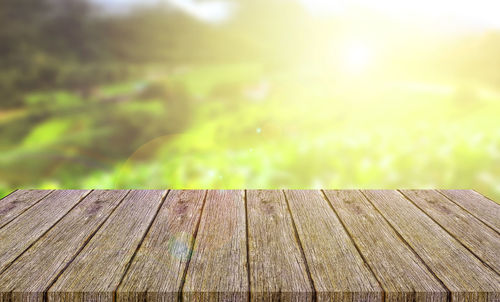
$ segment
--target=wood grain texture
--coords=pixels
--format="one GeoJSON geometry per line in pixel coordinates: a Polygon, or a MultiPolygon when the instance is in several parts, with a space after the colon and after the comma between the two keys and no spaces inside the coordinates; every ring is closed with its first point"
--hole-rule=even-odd
{"type": "Polygon", "coordinates": [[[299,238],[302,244],[307,262],[316,291],[316,296],[319,301],[382,301],[383,292],[377,281],[357,250],[335,214],[328,204],[320,191],[304,191],[286,190],[286,194],[292,215],[296,225],[299,238]]]}
{"type": "Polygon", "coordinates": [[[135,301],[313,301],[407,301],[500,302],[499,233],[495,230],[497,205],[476,192],[455,190],[449,191],[320,191],[316,190],[298,191],[256,190],[206,191],[187,190],[161,191],[44,191],[48,194],[41,199],[34,191],[17,191],[0,201],[6,223],[0,230],[0,301],[135,301]]]}
{"type": "Polygon", "coordinates": [[[0,201],[0,229],[27,209],[32,206],[51,193],[53,191],[47,190],[18,190],[7,196],[0,201]]]}
{"type": "Polygon", "coordinates": [[[387,191],[363,190],[363,192],[373,204],[420,257],[451,292],[451,298],[455,301],[500,301],[500,276],[486,266],[440,226],[397,191],[387,191]]]}
{"type": "Polygon", "coordinates": [[[87,241],[129,191],[93,191],[42,237],[26,252],[9,267],[0,277],[0,291],[2,295],[0,301],[24,301],[28,296],[30,301],[43,301],[43,294],[48,288],[61,270],[74,258],[87,241]]]}
{"type": "Polygon", "coordinates": [[[370,203],[361,192],[353,190],[331,191],[325,191],[325,194],[338,214],[340,219],[355,242],[358,248],[377,277],[385,291],[385,301],[447,301],[447,290],[418,257],[399,237],[399,236],[370,203]]]}
{"type": "Polygon", "coordinates": [[[78,203],[83,198],[91,191],[84,190],[67,190],[65,191],[55,191],[44,199],[27,210],[22,214],[18,216],[8,224],[0,230],[0,273],[4,271],[12,262],[12,261],[27,249],[78,203]]]}
{"type": "Polygon", "coordinates": [[[308,276],[305,261],[295,234],[291,218],[283,192],[275,190],[248,190],[247,195],[248,227],[248,232],[251,296],[251,301],[312,301],[314,291],[308,276]]]}
{"type": "Polygon", "coordinates": [[[131,259],[157,212],[167,191],[154,190],[146,191],[133,191],[124,199],[85,247],[70,264],[48,291],[47,297],[49,301],[113,301],[115,291],[131,259]]]}
{"type": "Polygon", "coordinates": [[[479,219],[493,228],[500,233],[500,205],[488,199],[482,195],[472,190],[440,190],[438,191],[444,195],[479,219]]]}
{"type": "Polygon", "coordinates": [[[183,290],[183,298],[187,301],[246,301],[248,297],[248,282],[245,211],[244,192],[240,190],[216,191],[208,191],[191,260],[188,269],[183,290]]]}
{"type": "Polygon", "coordinates": [[[500,273],[500,234],[490,228],[473,216],[437,192],[428,190],[402,190],[402,193],[412,201],[423,211],[446,230],[455,238],[462,243],[473,253],[495,270],[498,273],[500,273]]]}
{"type": "Polygon", "coordinates": [[[152,226],[129,268],[126,275],[117,291],[117,301],[124,301],[172,301],[178,301],[181,289],[183,275],[192,250],[193,241],[200,217],[206,191],[191,190],[181,191],[175,190],[170,192],[152,226]]]}

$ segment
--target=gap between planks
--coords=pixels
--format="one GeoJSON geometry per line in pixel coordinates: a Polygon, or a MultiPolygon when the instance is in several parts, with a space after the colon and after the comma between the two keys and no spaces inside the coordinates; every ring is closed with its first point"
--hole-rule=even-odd
{"type": "MultiPolygon", "coordinates": [[[[75,193],[82,192],[81,196],[77,197],[77,201],[62,213],[61,216],[54,220],[54,222],[48,224],[45,230],[43,230],[38,234],[35,235],[38,236],[29,243],[29,239],[24,245],[19,247],[18,255],[14,256],[13,254],[10,258],[5,259],[12,250],[4,252],[6,253],[0,256],[4,259],[0,259],[7,262],[5,265],[3,264],[0,265],[0,274],[2,274],[18,259],[46,234],[60,221],[73,209],[84,199],[90,194],[91,194],[93,190],[88,190],[84,194],[85,190],[78,191],[57,191],[64,195],[66,192],[75,193]]],[[[21,218],[25,215],[29,214],[29,210],[36,210],[35,206],[44,206],[44,204],[40,204],[40,201],[44,200],[47,196],[51,195],[52,192],[41,199],[28,209],[18,216],[11,221],[0,230],[4,231],[12,226],[11,222],[21,218]]],[[[28,233],[26,236],[33,235],[28,233]]],[[[29,226],[29,220],[28,223],[29,226]]]]}
{"type": "MultiPolygon", "coordinates": [[[[449,222],[448,226],[445,225],[446,221],[438,221],[441,217],[437,217],[431,214],[429,209],[425,210],[422,203],[422,196],[418,196],[424,191],[417,191],[405,190],[405,193],[401,190],[396,190],[401,194],[416,207],[444,230],[464,247],[473,255],[487,267],[495,273],[500,276],[500,259],[490,255],[496,251],[500,251],[500,242],[488,239],[493,237],[491,233],[498,235],[498,233],[480,220],[466,211],[462,211],[471,217],[467,220],[469,223],[478,222],[480,224],[466,230],[456,230],[457,225],[462,222],[455,216],[456,221],[450,222],[454,224],[452,226],[449,222]],[[484,236],[480,236],[483,242],[475,242],[475,244],[467,244],[469,234],[478,235],[474,234],[481,226],[485,226],[481,231],[484,236]],[[477,254],[482,250],[489,252],[481,257],[477,254]],[[478,244],[482,244],[483,245],[482,249],[477,248],[478,244]],[[460,237],[456,232],[461,232],[460,237]],[[456,231],[452,231],[454,227],[456,231]],[[421,204],[416,203],[421,202],[421,204]]],[[[452,211],[442,203],[440,210],[446,209],[442,217],[447,213],[452,213],[452,211]]],[[[435,192],[440,198],[442,195],[434,191],[426,191],[425,194],[430,194],[430,192],[435,192]]],[[[445,195],[443,198],[448,201],[445,195]]],[[[456,213],[457,217],[460,214],[462,213],[456,213]]],[[[456,206],[456,204],[452,202],[451,204],[456,206]]]]}
{"type": "MultiPolygon", "coordinates": [[[[292,213],[287,195],[284,190],[280,190],[286,202],[288,214],[290,215],[294,232],[293,233],[301,252],[315,300],[317,292],[311,274],[306,256],[304,251],[303,244],[298,233],[296,223],[292,213]]],[[[352,235],[349,231],[344,222],[323,190],[321,190],[322,197],[326,202],[331,210],[337,218],[345,231],[354,245],[357,251],[382,289],[384,300],[386,295],[386,290],[363,255],[352,235]]],[[[246,258],[248,285],[248,299],[251,300],[251,280],[249,244],[249,235],[248,192],[244,190],[245,227],[246,247],[246,258]]],[[[137,254],[157,217],[170,191],[170,189],[164,196],[153,217],[128,263],[124,272],[116,288],[120,286],[137,254]]],[[[366,196],[364,192],[360,191],[398,235],[401,240],[424,263],[437,280],[439,280],[449,293],[449,290],[444,284],[428,266],[413,248],[394,227],[373,203],[371,199],[366,196]]],[[[130,192],[129,191],[107,216],[105,219],[85,242],[67,265],[58,273],[58,278],[84,248],[87,244],[106,222],[120,204],[130,192]]],[[[90,195],[92,191],[90,191],[74,205],[50,227],[31,244],[17,257],[11,263],[11,264],[48,232],[60,221],[65,217],[83,200],[90,195]]],[[[195,231],[190,244],[191,251],[196,244],[198,232],[202,218],[207,197],[209,191],[205,191],[201,209],[196,225],[195,231]]],[[[402,195],[414,206],[422,212],[462,245],[467,248],[462,241],[456,238],[445,228],[432,217],[418,206],[411,199],[401,192],[398,192],[402,195]]],[[[182,300],[183,291],[192,256],[191,252],[186,265],[183,274],[181,286],[179,289],[179,300],[182,300]]],[[[51,192],[45,196],[31,206],[31,207],[53,193],[51,192]]],[[[473,216],[469,211],[457,204],[461,208],[466,212],[473,216]]],[[[457,203],[440,192],[438,192],[454,203],[457,203]]],[[[471,253],[481,261],[481,258],[468,249],[471,253]]],[[[116,298],[116,289],[113,291],[114,301],[116,298]]],[[[482,221],[488,228],[492,227],[482,221]]],[[[53,285],[57,280],[57,278],[50,284],[53,285]]],[[[14,192],[8,195],[4,199],[14,193],[14,192]]],[[[11,221],[17,218],[16,215],[11,221]]],[[[22,215],[24,211],[18,215],[22,215]]],[[[490,266],[489,268],[495,272],[490,266]]],[[[9,268],[7,267],[2,272],[9,268]]]]}
{"type": "Polygon", "coordinates": [[[0,214],[3,211],[7,212],[8,215],[4,216],[0,219],[0,230],[4,227],[35,205],[41,201],[49,196],[54,190],[29,190],[27,191],[15,190],[0,200],[3,204],[0,204],[0,214]],[[20,203],[19,199],[21,197],[26,198],[30,198],[30,193],[35,195],[40,192],[42,195],[35,198],[35,200],[27,200],[23,201],[22,198],[20,203]],[[15,198],[16,204],[12,204],[10,207],[4,203],[8,202],[11,198],[15,198]],[[4,207],[9,207],[6,209],[1,209],[4,207]],[[17,211],[13,211],[17,207],[17,211]],[[16,196],[20,194],[22,196],[16,196]]]}
{"type": "Polygon", "coordinates": [[[498,290],[500,283],[500,276],[479,260],[457,240],[452,236],[441,226],[433,221],[426,213],[422,211],[398,191],[378,190],[364,190],[369,200],[420,256],[451,292],[450,300],[467,301],[496,301],[500,299],[500,291],[498,290]],[[425,237],[418,235],[423,233],[425,237]]]}
{"type": "Polygon", "coordinates": [[[56,283],[58,279],[64,272],[68,267],[80,253],[87,245],[90,241],[100,229],[107,221],[112,215],[114,212],[127,197],[130,194],[131,190],[127,190],[126,194],[121,198],[119,202],[115,205],[109,213],[92,233],[86,239],[82,245],[78,250],[73,256],[70,261],[66,264],[56,276],[49,284],[45,290],[44,291],[44,301],[48,301],[47,296],[47,291],[56,283]]]}
{"type": "Polygon", "coordinates": [[[285,199],[287,205],[287,209],[291,219],[292,225],[294,232],[294,237],[300,249],[302,258],[304,262],[307,275],[311,286],[312,292],[312,300],[314,301],[318,300],[316,296],[317,292],[311,273],[305,254],[303,246],[298,234],[296,224],[290,209],[288,198],[285,193],[285,190],[281,190],[285,199]]]}
{"type": "MultiPolygon", "coordinates": [[[[440,194],[445,198],[459,207],[464,211],[468,213],[480,221],[485,225],[500,235],[500,230],[495,228],[495,227],[486,221],[479,215],[478,214],[471,211],[458,202],[453,199],[449,196],[443,193],[442,190],[433,190],[436,192],[440,194]]],[[[499,207],[500,209],[500,204],[497,203],[476,191],[472,190],[474,192],[482,196],[487,200],[491,201],[494,205],[495,207],[499,207]]]]}
{"type": "Polygon", "coordinates": [[[182,294],[183,289],[186,279],[186,277],[190,263],[192,256],[192,251],[193,251],[198,232],[206,201],[207,196],[208,194],[208,190],[205,190],[205,192],[200,212],[196,225],[192,240],[191,239],[190,244],[189,251],[190,251],[186,264],[185,268],[184,268],[178,295],[178,300],[181,301],[183,300],[183,292],[182,294]]]}
{"type": "Polygon", "coordinates": [[[386,299],[387,294],[387,290],[383,285],[379,278],[375,273],[373,269],[370,265],[361,251],[359,247],[351,233],[347,228],[344,221],[341,218],[337,211],[334,207],[332,203],[328,198],[325,193],[324,190],[320,190],[324,199],[325,199],[328,204],[330,208],[334,213],[337,218],[341,224],[344,230],[348,235],[351,241],[359,254],[363,260],[363,261],[370,271],[375,279],[376,279],[383,292],[382,301],[385,301],[386,299]]]}
{"type": "Polygon", "coordinates": [[[113,301],[117,301],[117,296],[116,298],[118,288],[119,288],[128,272],[129,269],[144,241],[151,228],[168,196],[170,194],[171,190],[167,190],[167,191],[162,198],[161,202],[156,211],[156,212],[151,220],[138,244],[129,261],[126,266],[122,276],[121,277],[116,288],[113,292],[113,301]]]}

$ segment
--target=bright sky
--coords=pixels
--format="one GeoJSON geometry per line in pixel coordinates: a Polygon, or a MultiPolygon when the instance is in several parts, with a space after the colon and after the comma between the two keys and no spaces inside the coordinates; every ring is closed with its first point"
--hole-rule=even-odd
{"type": "Polygon", "coordinates": [[[458,26],[462,28],[493,28],[500,29],[500,0],[420,0],[416,1],[412,0],[379,0],[375,1],[371,0],[299,0],[308,10],[314,14],[321,15],[341,15],[354,13],[360,9],[366,9],[380,13],[394,19],[417,22],[421,22],[425,24],[440,24],[444,26],[458,26]]]}
{"type": "Polygon", "coordinates": [[[234,5],[227,1],[223,0],[202,1],[190,0],[90,0],[96,3],[103,5],[107,8],[117,11],[121,11],[125,10],[132,5],[145,5],[162,2],[162,1],[167,2],[188,14],[200,20],[212,23],[220,23],[230,18],[234,9],[234,5]]]}
{"type": "MultiPolygon", "coordinates": [[[[458,27],[462,29],[491,28],[500,29],[500,0],[378,0],[295,0],[300,2],[311,14],[324,16],[333,15],[350,15],[363,10],[374,11],[393,19],[446,27],[458,27]]],[[[231,17],[235,7],[228,0],[207,0],[203,1],[195,0],[92,0],[114,8],[127,6],[131,4],[139,4],[155,3],[161,1],[167,1],[187,13],[201,20],[215,23],[222,22],[231,17]]]]}
{"type": "Polygon", "coordinates": [[[193,0],[169,0],[169,2],[185,12],[201,20],[218,23],[227,20],[231,15],[233,11],[234,7],[229,2],[225,1],[211,1],[197,2],[193,0]]]}

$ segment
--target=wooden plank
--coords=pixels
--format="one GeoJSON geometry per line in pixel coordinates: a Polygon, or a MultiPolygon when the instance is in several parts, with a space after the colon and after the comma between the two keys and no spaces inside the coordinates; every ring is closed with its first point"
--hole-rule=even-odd
{"type": "Polygon", "coordinates": [[[170,192],[151,228],[144,240],[122,282],[117,291],[117,301],[166,301],[178,301],[180,295],[182,280],[193,246],[193,241],[200,217],[206,191],[193,190],[185,191],[174,191],[170,192]]]}
{"type": "Polygon", "coordinates": [[[0,203],[0,229],[7,224],[23,212],[38,202],[45,197],[50,194],[51,190],[18,190],[3,198],[0,203]]]}
{"type": "Polygon", "coordinates": [[[12,191],[11,192],[2,196],[3,195],[0,195],[1,196],[3,197],[0,197],[0,203],[4,201],[3,200],[17,191],[19,191],[19,189],[16,189],[12,191]]]}
{"type": "Polygon", "coordinates": [[[380,282],[386,294],[385,301],[447,301],[447,290],[425,265],[421,260],[407,245],[369,202],[361,192],[353,190],[343,190],[341,191],[324,191],[327,197],[360,251],[380,282]]]}
{"type": "Polygon", "coordinates": [[[43,236],[26,252],[11,265],[0,277],[0,292],[4,301],[21,301],[25,299],[32,301],[43,301],[43,294],[48,288],[61,270],[74,258],[86,242],[99,227],[128,192],[129,191],[94,191],[83,200],[74,208],[58,223],[43,236]]]}
{"type": "Polygon", "coordinates": [[[499,205],[480,194],[472,190],[440,190],[438,191],[444,195],[479,219],[493,228],[498,232],[500,232],[500,205],[499,205]]]}
{"type": "Polygon", "coordinates": [[[435,191],[427,190],[402,190],[402,193],[412,201],[423,211],[446,230],[455,238],[466,246],[469,250],[480,258],[484,262],[494,269],[498,273],[500,273],[500,234],[491,229],[472,215],[461,208],[442,195],[435,191]]]}
{"type": "Polygon", "coordinates": [[[17,257],[33,244],[36,240],[52,227],[56,223],[83,198],[91,192],[87,190],[68,190],[66,191],[56,191],[52,193],[40,202],[36,204],[17,217],[0,230],[0,273],[4,271],[12,262],[17,257]]]}
{"type": "Polygon", "coordinates": [[[387,191],[363,190],[364,193],[373,204],[412,248],[451,292],[452,301],[498,301],[500,297],[500,276],[486,266],[435,222],[397,191],[387,191]]]}
{"type": "Polygon", "coordinates": [[[213,301],[217,300],[226,301],[246,301],[248,297],[248,282],[245,211],[244,192],[240,190],[216,190],[208,192],[191,260],[188,269],[183,290],[183,298],[187,301],[213,301]]]}
{"type": "Polygon", "coordinates": [[[248,233],[251,296],[251,301],[312,301],[314,291],[308,275],[304,257],[299,246],[283,192],[276,190],[248,190],[247,195],[248,233]]]}
{"type": "Polygon", "coordinates": [[[158,211],[164,197],[168,191],[155,190],[137,191],[130,192],[95,235],[50,288],[47,295],[48,301],[113,301],[114,293],[125,271],[128,264],[158,211]]]}
{"type": "Polygon", "coordinates": [[[295,222],[299,238],[302,244],[307,262],[316,291],[316,296],[319,301],[382,301],[383,292],[377,281],[359,253],[337,217],[320,191],[304,191],[286,190],[286,194],[293,219],[295,222]]]}

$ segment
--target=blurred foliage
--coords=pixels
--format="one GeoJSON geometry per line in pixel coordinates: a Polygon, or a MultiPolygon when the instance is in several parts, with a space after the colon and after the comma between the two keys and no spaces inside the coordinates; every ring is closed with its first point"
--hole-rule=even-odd
{"type": "Polygon", "coordinates": [[[238,15],[226,24],[207,25],[165,5],[158,7],[142,7],[125,14],[102,14],[84,0],[7,0],[0,3],[0,197],[15,188],[403,188],[473,188],[500,201],[500,34],[496,32],[467,34],[437,42],[438,38],[428,36],[429,45],[421,45],[416,37],[413,45],[406,39],[394,44],[383,67],[354,76],[340,72],[342,62],[328,61],[328,47],[321,47],[326,36],[342,35],[343,25],[339,20],[317,20],[308,15],[295,2],[269,1],[239,1],[238,15]]]}

